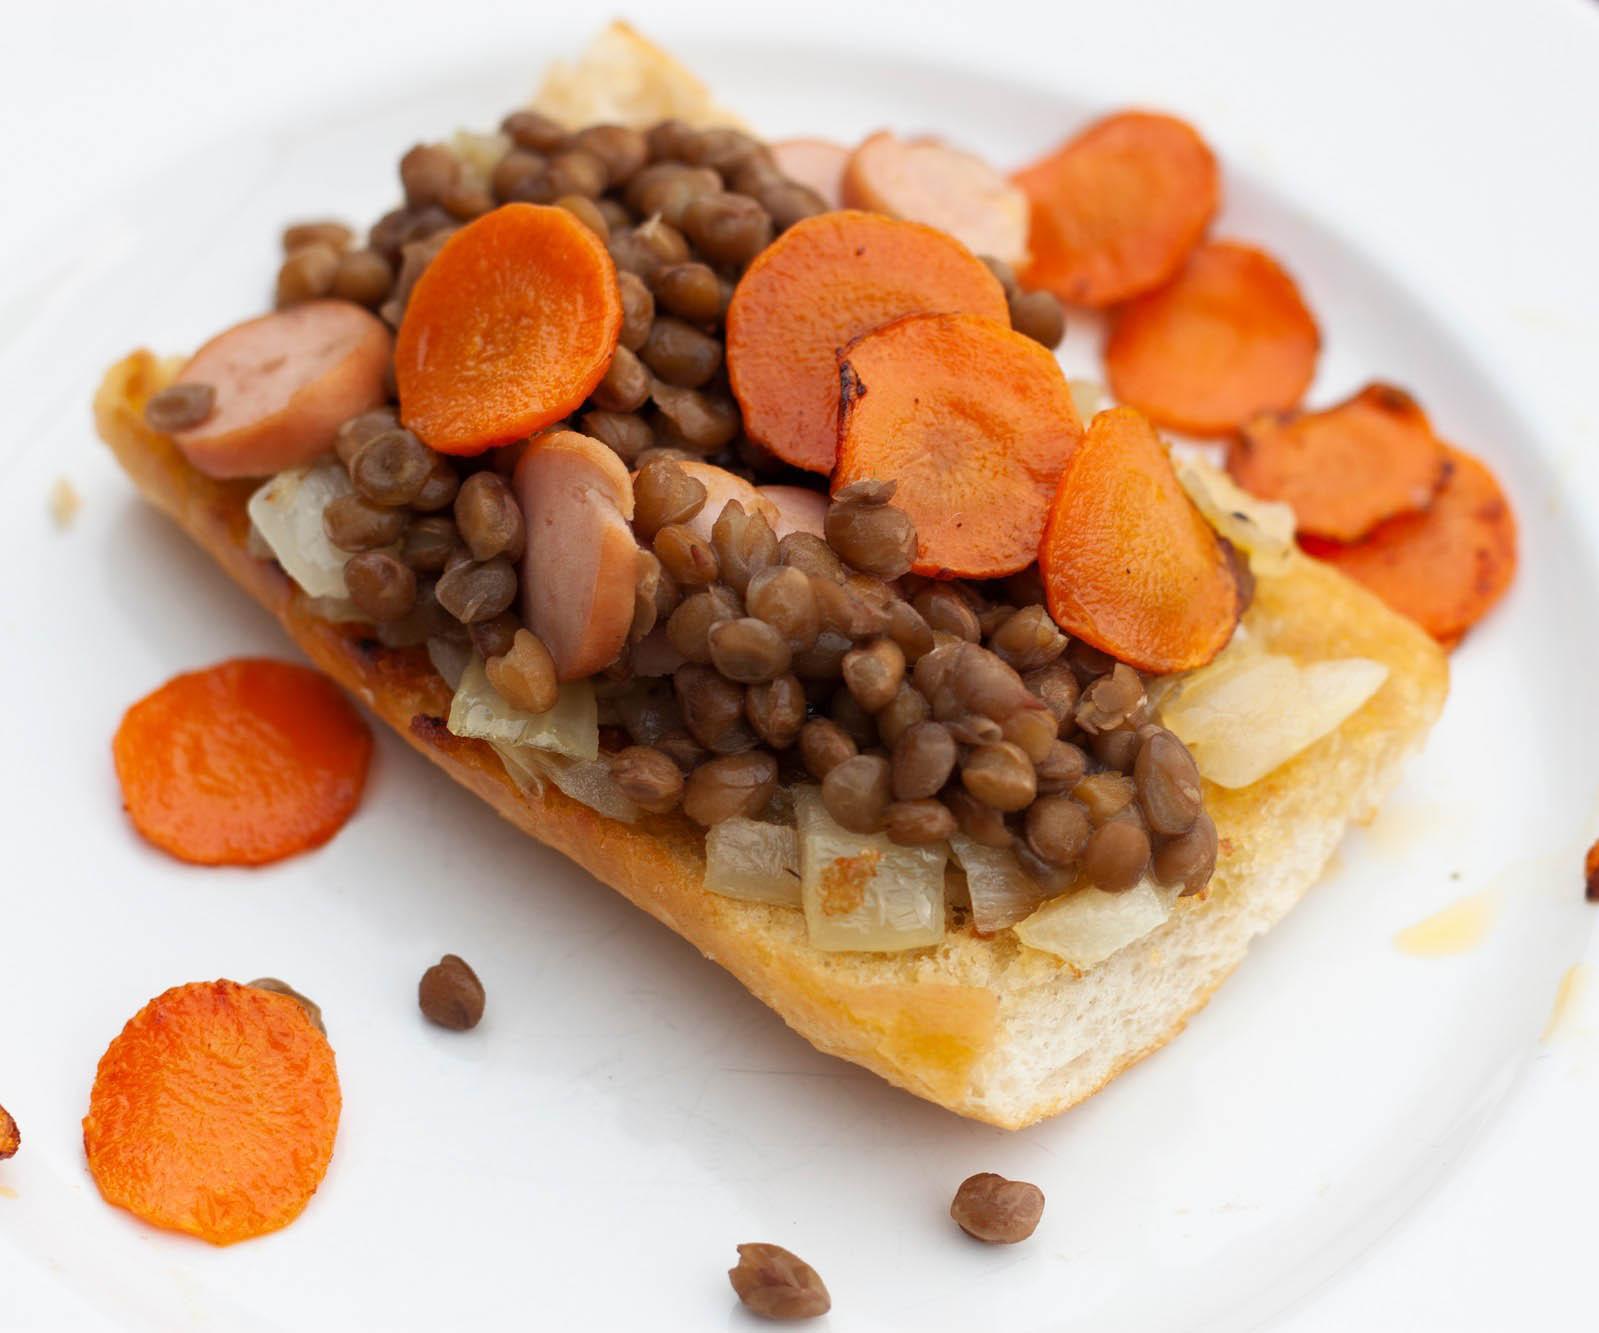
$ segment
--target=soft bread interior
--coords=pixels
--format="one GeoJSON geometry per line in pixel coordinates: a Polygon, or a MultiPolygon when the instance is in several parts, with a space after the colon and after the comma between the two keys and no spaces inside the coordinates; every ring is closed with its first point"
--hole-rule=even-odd
{"type": "Polygon", "coordinates": [[[249,483],[211,481],[188,466],[171,442],[143,424],[142,404],[172,378],[172,365],[138,351],[109,369],[94,402],[98,430],[148,500],[168,514],[284,625],[306,654],[437,764],[523,830],[560,850],[726,967],[806,1039],[954,1112],[1013,1129],[1064,1110],[1176,1035],[1244,956],[1250,941],[1280,919],[1317,878],[1350,821],[1370,816],[1440,711],[1447,689],[1447,660],[1427,634],[1332,569],[1301,556],[1283,576],[1260,580],[1246,624],[1268,650],[1309,659],[1362,656],[1386,663],[1390,674],[1381,689],[1342,726],[1260,782],[1240,791],[1206,791],[1222,839],[1218,870],[1205,896],[1183,900],[1167,924],[1082,976],[1004,933],[990,940],[956,930],[936,949],[894,955],[826,954],[809,947],[800,912],[727,899],[704,889],[701,833],[679,817],[654,817],[631,827],[605,819],[550,787],[541,797],[523,794],[485,743],[451,736],[443,725],[451,695],[420,650],[388,650],[310,614],[305,598],[279,568],[247,551],[249,483]]]}

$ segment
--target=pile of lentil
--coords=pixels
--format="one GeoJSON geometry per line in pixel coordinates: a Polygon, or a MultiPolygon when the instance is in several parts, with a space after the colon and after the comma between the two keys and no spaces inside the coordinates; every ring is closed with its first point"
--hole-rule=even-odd
{"type": "MultiPolygon", "coordinates": [[[[798,530],[779,539],[763,515],[728,501],[707,540],[689,526],[707,504],[707,488],[678,461],[700,458],[750,481],[822,487],[746,439],[723,365],[722,322],[738,276],[779,231],[828,207],[812,189],[783,177],[766,147],[742,132],[663,122],[647,132],[601,125],[572,132],[535,112],[515,111],[497,134],[411,148],[399,165],[406,201],[372,226],[364,248],[338,223],[289,228],[276,292],[279,306],[329,295],[360,302],[397,327],[416,279],[456,227],[507,201],[565,207],[603,239],[617,266],[624,316],[619,349],[604,379],[569,425],[606,444],[634,471],[636,535],[643,551],[630,647],[595,680],[612,775],[623,793],[654,814],[679,810],[701,825],[763,813],[782,784],[816,779],[829,814],[845,828],[906,844],[939,843],[959,831],[981,844],[1009,848],[1043,888],[1063,891],[1082,877],[1108,892],[1129,889],[1145,874],[1193,893],[1209,882],[1218,848],[1193,759],[1176,736],[1154,724],[1144,681],[1134,669],[1062,634],[1048,613],[1035,569],[993,584],[929,580],[909,573],[916,535],[888,480],[855,483],[830,500],[823,537],[798,530]]],[[[542,713],[558,693],[550,655],[514,612],[525,532],[508,478],[521,445],[466,459],[441,456],[401,425],[393,404],[345,422],[335,447],[355,490],[326,508],[326,535],[345,553],[349,597],[391,647],[443,638],[473,645],[497,690],[514,706],[542,713]]],[[[1022,292],[1006,265],[986,260],[1006,289],[1014,327],[1052,348],[1064,333],[1060,304],[1047,294],[1022,292]]]]}

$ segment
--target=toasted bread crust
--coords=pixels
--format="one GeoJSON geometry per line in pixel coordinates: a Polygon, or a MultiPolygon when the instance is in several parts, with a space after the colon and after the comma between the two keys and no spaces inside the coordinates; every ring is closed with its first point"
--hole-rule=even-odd
{"type": "Polygon", "coordinates": [[[521,829],[565,854],[720,963],[812,1043],[956,1113],[1014,1129],[1065,1109],[1174,1036],[1241,959],[1248,940],[1275,921],[1317,877],[1350,818],[1365,818],[1436,716],[1448,687],[1445,659],[1426,635],[1334,571],[1303,558],[1283,577],[1262,581],[1246,622],[1272,650],[1313,657],[1361,654],[1387,663],[1390,679],[1367,705],[1333,734],[1249,790],[1206,793],[1223,842],[1217,877],[1204,899],[1186,899],[1164,927],[1081,978],[1006,934],[987,940],[960,929],[938,948],[899,955],[833,955],[809,948],[799,912],[720,897],[703,887],[703,839],[680,817],[649,817],[634,826],[613,822],[549,787],[541,794],[523,793],[486,743],[454,737],[444,726],[451,694],[420,649],[391,650],[309,613],[304,596],[276,565],[248,553],[246,504],[253,483],[212,481],[188,466],[171,442],[143,424],[143,402],[172,378],[172,367],[141,350],[109,369],[94,402],[98,430],[147,499],[170,516],[281,623],[308,656],[441,768],[521,829]]]}

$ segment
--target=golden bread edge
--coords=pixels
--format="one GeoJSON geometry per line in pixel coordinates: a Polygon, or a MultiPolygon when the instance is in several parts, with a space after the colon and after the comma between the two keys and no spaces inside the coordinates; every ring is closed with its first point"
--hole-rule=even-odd
{"type": "MultiPolygon", "coordinates": [[[[606,819],[550,786],[540,795],[524,794],[486,743],[454,737],[444,727],[451,695],[421,650],[377,650],[356,631],[315,618],[301,593],[277,566],[248,554],[245,504],[256,482],[215,482],[189,466],[170,440],[144,425],[143,403],[172,379],[176,367],[140,350],[109,368],[94,401],[97,430],[148,501],[167,514],[283,625],[309,658],[398,731],[410,744],[525,832],[560,851],[682,936],[731,973],[817,1048],[857,1063],[910,1092],[966,1116],[1015,1129],[1065,1109],[1177,1034],[1241,957],[1241,951],[1197,980],[1181,1010],[1163,1018],[1155,1039],[1118,1053],[1094,1085],[1062,1095],[1040,1091],[1026,1106],[1001,1106],[982,1089],[1010,1059],[1006,1031],[1042,988],[1058,997],[1090,983],[1005,935],[989,940],[954,931],[942,947],[906,955],[823,954],[805,943],[802,913],[720,897],[703,887],[703,837],[681,817],[649,817],[632,827],[606,819]]],[[[1367,817],[1404,755],[1418,746],[1448,690],[1445,657],[1427,636],[1335,571],[1303,558],[1286,577],[1262,581],[1246,623],[1269,649],[1312,658],[1363,654],[1388,664],[1390,679],[1370,702],[1332,735],[1245,792],[1207,791],[1224,851],[1212,889],[1201,899],[1186,899],[1157,937],[1192,926],[1268,872],[1303,822],[1321,829],[1311,865],[1295,859],[1294,899],[1316,878],[1347,820],[1367,817]]]]}

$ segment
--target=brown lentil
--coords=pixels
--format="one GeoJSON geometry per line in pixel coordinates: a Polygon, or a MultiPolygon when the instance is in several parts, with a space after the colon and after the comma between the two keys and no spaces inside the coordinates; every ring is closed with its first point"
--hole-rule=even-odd
{"type": "Polygon", "coordinates": [[[1185,833],[1192,827],[1202,808],[1202,791],[1198,769],[1186,746],[1168,731],[1158,730],[1141,742],[1133,769],[1140,803],[1152,831],[1169,837],[1185,833]]]}
{"type": "Polygon", "coordinates": [[[884,830],[891,841],[901,845],[921,845],[942,842],[955,832],[957,827],[955,817],[943,803],[935,799],[923,799],[911,801],[895,801],[887,807],[884,818],[884,830]]]}
{"type": "Polygon", "coordinates": [[[646,422],[636,415],[598,410],[583,413],[580,419],[583,433],[599,440],[609,446],[625,464],[633,464],[640,454],[654,444],[654,433],[646,422]]]}
{"type": "Polygon", "coordinates": [[[541,153],[514,147],[500,159],[490,174],[490,187],[495,197],[502,202],[521,201],[534,181],[543,181],[549,160],[541,153]]]}
{"type": "Polygon", "coordinates": [[[964,710],[980,714],[1002,723],[1018,710],[1032,704],[1032,698],[1016,671],[991,652],[971,642],[956,648],[949,683],[955,698],[964,710]]]}
{"type": "Polygon", "coordinates": [[[925,698],[907,681],[902,681],[892,700],[873,716],[879,735],[884,744],[891,747],[895,746],[908,729],[920,722],[926,721],[929,715],[929,707],[925,698]]]}
{"type": "Polygon", "coordinates": [[[781,565],[770,565],[752,575],[745,589],[745,603],[748,614],[768,623],[779,633],[792,651],[803,651],[814,645],[820,628],[819,616],[810,580],[798,570],[781,565]]]}
{"type": "Polygon", "coordinates": [[[486,998],[483,986],[472,968],[456,955],[446,953],[438,963],[427,969],[420,981],[418,995],[420,1010],[430,1022],[447,1029],[459,1031],[475,1028],[483,1016],[486,998]]]}
{"type": "Polygon", "coordinates": [[[625,346],[619,345],[603,378],[591,394],[591,401],[602,410],[624,413],[632,412],[649,400],[651,384],[649,372],[634,353],[625,346]]]}
{"type": "Polygon", "coordinates": [[[647,132],[646,136],[652,161],[667,159],[686,161],[691,147],[697,140],[699,132],[682,120],[671,118],[658,123],[647,132]]]}
{"type": "Polygon", "coordinates": [[[892,797],[889,762],[881,756],[858,754],[832,767],[821,782],[822,801],[833,820],[846,829],[861,834],[875,833],[882,829],[887,809],[892,797]]]}
{"type": "Polygon", "coordinates": [[[1012,742],[1024,751],[1035,765],[1049,757],[1056,742],[1057,726],[1051,713],[1042,706],[1017,708],[1002,724],[1002,734],[1005,740],[1012,742]]]}
{"type": "Polygon", "coordinates": [[[568,140],[568,130],[558,122],[538,112],[527,110],[518,110],[508,115],[502,122],[500,128],[520,147],[541,152],[551,152],[565,145],[568,140]]]}
{"type": "Polygon", "coordinates": [[[555,196],[578,195],[592,198],[603,192],[607,183],[607,166],[595,153],[579,149],[570,149],[553,154],[549,160],[546,175],[555,196]]]}
{"type": "Polygon", "coordinates": [[[350,552],[361,552],[388,546],[400,540],[407,527],[408,514],[406,510],[376,506],[357,494],[345,494],[329,502],[323,513],[323,530],[328,539],[335,547],[350,552]]]}
{"type": "Polygon", "coordinates": [[[489,619],[508,609],[517,595],[517,578],[515,569],[503,555],[486,562],[474,562],[469,559],[446,569],[438,578],[435,589],[440,605],[465,625],[489,619]]]}
{"type": "Polygon", "coordinates": [[[827,201],[813,189],[800,183],[788,180],[775,180],[760,186],[753,192],[754,196],[770,216],[775,230],[780,233],[806,218],[828,211],[827,201]]]}
{"type": "Polygon", "coordinates": [[[721,367],[723,350],[721,342],[684,321],[671,316],[657,315],[638,355],[654,374],[667,383],[684,388],[698,388],[707,383],[721,367]]]}
{"type": "Polygon", "coordinates": [[[350,557],[345,566],[345,579],[351,600],[360,611],[376,624],[402,620],[410,611],[416,602],[417,584],[415,572],[390,553],[383,551],[367,551],[350,557]]]}
{"type": "Polygon", "coordinates": [[[606,221],[608,232],[618,228],[631,225],[632,215],[622,203],[609,197],[602,197],[596,201],[596,206],[606,221]]]}
{"type": "Polygon", "coordinates": [[[738,1245],[739,1263],[729,1271],[730,1282],[741,1303],[754,1314],[767,1319],[792,1320],[819,1317],[831,1309],[830,1294],[814,1269],[789,1251],[777,1245],[761,1243],[738,1245]]]}
{"type": "Polygon", "coordinates": [[[686,731],[674,729],[659,735],[654,745],[674,761],[685,775],[691,772],[705,759],[706,751],[686,731]]]}
{"type": "Polygon", "coordinates": [[[1115,819],[1098,827],[1089,838],[1082,855],[1083,872],[1092,884],[1105,892],[1116,893],[1132,888],[1141,878],[1150,859],[1150,840],[1143,828],[1130,820],[1115,819]]]}
{"type": "Polygon", "coordinates": [[[909,570],[917,549],[914,525],[907,512],[887,502],[893,493],[892,485],[870,482],[853,484],[833,498],[823,522],[827,541],[843,561],[857,569],[885,579],[898,578],[909,570]]]}
{"type": "Polygon", "coordinates": [[[836,766],[856,756],[858,751],[854,740],[834,722],[826,718],[814,718],[804,723],[799,733],[798,748],[805,767],[812,776],[822,780],[836,766]]]}
{"type": "Polygon", "coordinates": [[[152,429],[162,433],[174,433],[197,426],[210,417],[215,408],[215,389],[211,384],[196,382],[177,382],[151,396],[144,406],[144,420],[152,429]]]}
{"type": "Polygon", "coordinates": [[[745,715],[752,728],[764,743],[779,751],[793,746],[805,722],[806,704],[803,686],[794,674],[782,674],[767,682],[754,684],[745,693],[745,715]]]}
{"type": "Polygon", "coordinates": [[[448,190],[440,200],[440,206],[453,218],[462,222],[469,221],[495,208],[496,201],[488,190],[477,184],[469,183],[464,179],[448,190]]]}
{"type": "Polygon", "coordinates": [[[719,577],[720,567],[715,549],[686,524],[674,523],[662,527],[655,535],[651,548],[661,564],[679,585],[686,587],[714,584],[719,577]]]}
{"type": "Polygon", "coordinates": [[[288,256],[279,269],[276,281],[275,300],[278,309],[328,295],[332,290],[339,265],[339,254],[333,247],[324,243],[313,243],[297,250],[288,256]]]}
{"type": "Polygon", "coordinates": [[[709,266],[697,261],[669,265],[654,273],[650,286],[659,304],[669,312],[697,324],[711,323],[717,319],[721,310],[721,290],[715,273],[709,266]]]}
{"type": "Polygon", "coordinates": [[[355,453],[349,468],[351,480],[359,493],[374,504],[392,507],[408,505],[418,496],[432,472],[433,465],[430,452],[413,433],[402,428],[386,431],[370,440],[355,453]]]}
{"type": "Polygon", "coordinates": [[[478,622],[466,627],[472,646],[486,660],[510,653],[514,643],[516,634],[523,628],[520,618],[513,612],[507,611],[489,620],[478,622]]]}
{"type": "Polygon", "coordinates": [[[648,161],[649,150],[646,138],[640,130],[613,124],[596,124],[579,130],[570,139],[574,147],[589,153],[601,161],[606,169],[607,185],[612,188],[625,185],[648,161]]]}
{"type": "Polygon", "coordinates": [[[364,248],[346,252],[340,256],[329,289],[333,296],[371,308],[380,306],[390,294],[394,280],[394,270],[388,261],[374,250],[364,248]]]}
{"type": "Polygon", "coordinates": [[[709,630],[717,622],[735,618],[741,614],[737,598],[730,590],[720,586],[687,595],[667,619],[666,634],[671,644],[688,662],[703,665],[710,663],[709,630]]]}
{"type": "Polygon", "coordinates": [[[1012,1181],[994,1173],[975,1174],[961,1183],[950,1206],[951,1217],[965,1233],[985,1243],[1008,1244],[1025,1240],[1036,1231],[1044,1206],[1044,1195],[1038,1187],[1026,1182],[1012,1181]]]}
{"type": "Polygon", "coordinates": [[[515,561],[521,554],[524,542],[524,525],[520,508],[506,481],[494,471],[481,471],[472,474],[460,483],[453,509],[457,529],[475,559],[485,561],[502,554],[515,561]]]}
{"type": "Polygon", "coordinates": [[[1182,885],[1183,896],[1198,892],[1205,887],[1214,872],[1219,843],[1216,827],[1210,815],[1201,811],[1188,831],[1164,840],[1155,851],[1152,868],[1156,879],[1165,886],[1182,885]]]}
{"type": "Polygon", "coordinates": [[[1002,849],[1010,847],[1014,840],[1002,813],[977,799],[959,785],[951,785],[942,794],[942,799],[954,815],[963,833],[981,845],[1002,849]]]}
{"type": "Polygon", "coordinates": [[[1144,700],[1143,684],[1136,671],[1119,661],[1107,674],[1102,675],[1085,688],[1076,711],[1076,721],[1082,729],[1092,734],[1117,729],[1144,700]]]}
{"type": "Polygon", "coordinates": [[[658,264],[649,276],[652,284],[661,266],[675,266],[688,261],[691,254],[689,243],[682,233],[671,223],[657,216],[648,218],[635,229],[635,237],[654,257],[658,264]]]}
{"type": "Polygon", "coordinates": [[[952,736],[962,746],[974,746],[995,743],[1005,739],[1003,728],[991,719],[979,714],[964,714],[942,719],[952,736]]]}
{"type": "Polygon", "coordinates": [[[611,758],[610,765],[611,777],[623,795],[651,813],[664,814],[676,808],[682,798],[685,784],[682,772],[670,757],[659,749],[636,744],[624,749],[611,758]]]}
{"type": "Polygon", "coordinates": [[[1003,812],[1024,810],[1036,797],[1036,779],[1032,763],[1020,748],[1008,742],[1001,741],[979,746],[966,755],[961,767],[961,782],[968,792],[986,805],[1003,812]]]}
{"type": "Polygon", "coordinates": [[[934,648],[933,632],[926,622],[910,603],[896,596],[889,604],[887,610],[888,618],[887,633],[900,647],[908,662],[913,663],[934,648]]]}
{"type": "Polygon", "coordinates": [[[1040,797],[1026,810],[1025,825],[1027,842],[1032,851],[1044,861],[1061,866],[1071,865],[1081,857],[1093,830],[1087,811],[1083,806],[1067,797],[1056,795],[1040,797]]]}
{"type": "Polygon", "coordinates": [[[739,683],[756,684],[769,681],[787,672],[792,652],[778,631],[764,621],[750,617],[719,621],[709,628],[707,637],[712,663],[723,676],[739,683]]]}
{"type": "Polygon", "coordinates": [[[421,513],[432,513],[451,506],[459,490],[460,478],[454,466],[442,455],[431,454],[430,471],[420,490],[411,502],[411,507],[421,513]]]}
{"type": "Polygon", "coordinates": [[[281,236],[281,244],[284,255],[288,255],[311,244],[325,244],[337,251],[343,251],[353,243],[354,232],[347,224],[334,220],[320,220],[291,224],[285,228],[281,236]]]}
{"type": "Polygon", "coordinates": [[[712,538],[719,562],[722,580],[742,596],[755,574],[778,563],[779,555],[778,543],[763,513],[747,513],[739,502],[730,499],[713,525],[712,538]]]}
{"type": "Polygon", "coordinates": [[[1086,686],[1100,677],[1112,672],[1117,663],[1112,656],[1080,639],[1071,641],[1066,658],[1082,686],[1086,686]]]}
{"type": "Polygon", "coordinates": [[[740,430],[740,415],[736,404],[727,396],[702,390],[680,388],[658,381],[652,386],[651,395],[661,417],[656,423],[664,440],[703,454],[713,453],[727,445],[740,430]]]}
{"type": "MultiPolygon", "coordinates": [[[[407,565],[421,573],[438,573],[442,570],[449,555],[459,544],[459,536],[451,519],[440,516],[426,516],[413,519],[405,528],[399,556],[407,565]]],[[[401,514],[395,510],[381,510],[386,514],[401,514]]]]}
{"type": "Polygon", "coordinates": [[[1128,806],[1136,794],[1136,789],[1131,779],[1114,770],[1085,775],[1072,789],[1071,795],[1086,807],[1092,820],[1096,826],[1106,823],[1128,806]]]}
{"type": "Polygon", "coordinates": [[[741,686],[726,679],[708,666],[691,663],[680,668],[674,675],[674,687],[685,725],[692,736],[708,750],[718,754],[731,754],[752,748],[755,738],[743,721],[744,690],[741,686]]]}
{"type": "Polygon", "coordinates": [[[1103,732],[1089,740],[1089,749],[1098,760],[1108,768],[1124,772],[1131,772],[1142,742],[1136,731],[1124,727],[1113,731],[1103,732]]]}
{"type": "Polygon", "coordinates": [[[1065,652],[1067,641],[1043,605],[1025,606],[1006,618],[992,634],[988,646],[996,655],[1019,672],[1030,672],[1046,666],[1058,659],[1065,652]]]}
{"type": "Polygon", "coordinates": [[[610,232],[609,223],[594,199],[583,195],[572,194],[559,197],[554,202],[556,206],[570,213],[603,242],[608,241],[610,232]]]}
{"type": "Polygon", "coordinates": [[[894,698],[905,675],[905,657],[898,645],[891,638],[878,638],[849,652],[843,659],[842,672],[845,685],[865,712],[875,713],[886,707],[894,698]]]}
{"type": "Polygon", "coordinates": [[[774,757],[760,750],[710,760],[698,766],[687,779],[682,800],[684,813],[706,828],[732,817],[752,818],[760,813],[770,801],[777,789],[777,765],[774,757]]]}
{"type": "Polygon", "coordinates": [[[757,201],[744,195],[718,193],[702,195],[690,201],[682,211],[682,227],[701,255],[716,264],[737,268],[745,267],[771,242],[773,234],[772,219],[757,201]]]}
{"type": "Polygon", "coordinates": [[[536,715],[548,712],[558,701],[559,689],[553,660],[543,642],[526,628],[516,629],[510,651],[488,659],[485,669],[489,683],[513,707],[536,715]]]}
{"type": "Polygon", "coordinates": [[[654,297],[642,279],[632,272],[618,271],[618,286],[622,304],[623,317],[619,339],[621,346],[635,352],[642,347],[649,334],[654,317],[654,297]]]}
{"type": "Polygon", "coordinates": [[[842,583],[845,577],[845,570],[838,556],[824,540],[808,532],[791,532],[783,537],[779,544],[780,555],[783,563],[814,577],[836,583],[842,583]]]}
{"type": "Polygon", "coordinates": [[[913,600],[914,609],[921,615],[932,631],[951,634],[970,643],[977,643],[981,637],[981,627],[976,614],[963,598],[948,585],[936,583],[920,591],[913,600]]]}
{"type": "Polygon", "coordinates": [[[1015,292],[1008,296],[1009,313],[1012,326],[1016,331],[1052,350],[1058,347],[1065,334],[1065,317],[1061,302],[1053,293],[1041,290],[1026,292],[1015,292]]]}
{"type": "Polygon", "coordinates": [[[635,530],[641,539],[649,542],[665,525],[686,523],[700,512],[706,500],[707,492],[702,482],[668,459],[655,459],[641,465],[634,483],[635,510],[633,522],[635,530]]]}
{"type": "Polygon", "coordinates": [[[1035,762],[1035,774],[1040,795],[1055,794],[1072,790],[1084,777],[1087,767],[1087,757],[1080,748],[1069,742],[1057,740],[1043,760],[1035,762]]]}
{"type": "Polygon", "coordinates": [[[1075,728],[1075,712],[1080,695],[1080,688],[1075,675],[1068,664],[1058,661],[1050,665],[1028,673],[1022,679],[1030,692],[1042,701],[1056,719],[1058,726],[1075,728]]]}
{"type": "Polygon", "coordinates": [[[461,172],[461,163],[451,150],[442,145],[419,144],[410,149],[400,160],[399,171],[408,206],[415,209],[439,203],[445,193],[458,182],[461,172]]]}
{"type": "Polygon", "coordinates": [[[1074,863],[1068,866],[1056,865],[1038,856],[1023,837],[1018,837],[1011,846],[1011,850],[1023,872],[1047,895],[1062,893],[1074,886],[1078,877],[1078,866],[1074,863]]]}
{"type": "Polygon", "coordinates": [[[658,216],[674,227],[681,227],[687,207],[695,199],[720,192],[721,179],[713,170],[691,166],[678,162],[659,162],[642,169],[630,182],[625,192],[626,204],[643,217],[658,216]]]}
{"type": "Polygon", "coordinates": [[[828,704],[829,715],[850,735],[860,749],[865,749],[874,745],[879,737],[873,716],[865,711],[847,690],[835,690],[828,704]]]}
{"type": "Polygon", "coordinates": [[[913,801],[934,796],[948,783],[958,758],[957,746],[948,729],[937,722],[921,721],[907,728],[894,745],[892,760],[892,790],[896,801],[913,801]]]}

